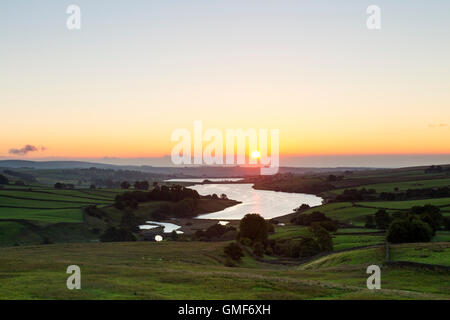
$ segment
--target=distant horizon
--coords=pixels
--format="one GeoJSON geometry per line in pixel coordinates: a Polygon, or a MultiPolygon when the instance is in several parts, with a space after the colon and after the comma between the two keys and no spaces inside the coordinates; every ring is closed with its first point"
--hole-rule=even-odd
{"type": "MultiPolygon", "coordinates": [[[[372,155],[363,154],[361,155],[316,155],[294,156],[280,156],[280,167],[296,167],[300,168],[304,167],[319,168],[358,167],[383,168],[396,168],[418,166],[437,165],[450,164],[450,154],[370,154],[372,155]]],[[[38,162],[51,161],[70,161],[91,162],[101,164],[106,164],[124,166],[142,166],[165,167],[191,167],[208,166],[206,165],[183,165],[177,166],[172,163],[169,155],[158,157],[144,157],[128,158],[112,157],[90,158],[64,157],[49,157],[37,158],[25,157],[21,158],[15,157],[4,157],[0,156],[0,160],[25,161],[34,161],[38,162]]]]}
{"type": "Polygon", "coordinates": [[[450,77],[449,1],[439,0],[430,3],[415,0],[406,2],[379,0],[383,22],[380,30],[367,29],[367,3],[355,0],[343,2],[326,0],[308,1],[244,1],[240,0],[187,2],[179,0],[167,2],[136,0],[127,3],[77,0],[82,17],[80,30],[68,30],[66,5],[49,0],[22,4],[4,1],[0,5],[0,35],[4,49],[0,54],[3,63],[0,81],[0,103],[5,121],[0,128],[0,157],[28,156],[38,159],[61,157],[68,159],[100,159],[105,156],[121,159],[146,159],[145,163],[166,163],[160,156],[170,153],[176,142],[171,139],[172,133],[180,129],[193,132],[193,122],[201,119],[204,131],[211,129],[221,132],[238,129],[279,130],[279,155],[287,157],[283,165],[309,166],[354,165],[390,167],[441,162],[442,156],[427,156],[431,154],[450,154],[450,93],[447,82],[450,77]],[[408,160],[400,156],[320,158],[316,156],[294,159],[294,155],[371,154],[428,154],[408,160]]]}

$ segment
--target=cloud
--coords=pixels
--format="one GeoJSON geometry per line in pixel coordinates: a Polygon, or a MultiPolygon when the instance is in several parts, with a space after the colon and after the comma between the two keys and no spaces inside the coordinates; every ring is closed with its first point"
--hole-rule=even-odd
{"type": "Polygon", "coordinates": [[[19,149],[13,148],[9,150],[9,154],[18,155],[26,155],[30,152],[32,152],[43,151],[47,149],[45,147],[41,147],[39,148],[35,146],[31,145],[27,145],[22,148],[19,149]]]}

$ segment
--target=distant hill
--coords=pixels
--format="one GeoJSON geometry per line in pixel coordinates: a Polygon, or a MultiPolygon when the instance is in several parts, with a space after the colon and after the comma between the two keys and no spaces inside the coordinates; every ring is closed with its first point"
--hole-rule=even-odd
{"type": "MultiPolygon", "coordinates": [[[[118,165],[79,161],[40,161],[18,160],[0,160],[0,168],[7,169],[86,169],[93,168],[119,170],[129,170],[173,176],[178,178],[183,177],[240,177],[250,175],[259,175],[259,168],[234,166],[232,167],[219,166],[175,167],[158,167],[148,166],[118,165]]],[[[279,172],[284,173],[290,172],[297,174],[331,172],[337,172],[362,170],[366,170],[371,168],[355,167],[323,168],[292,167],[280,167],[279,172]]]]}
{"type": "Polygon", "coordinates": [[[40,161],[18,160],[0,160],[0,168],[21,168],[44,169],[82,169],[94,167],[96,168],[113,169],[120,169],[121,166],[119,166],[108,164],[95,163],[79,161],[40,161]]]}

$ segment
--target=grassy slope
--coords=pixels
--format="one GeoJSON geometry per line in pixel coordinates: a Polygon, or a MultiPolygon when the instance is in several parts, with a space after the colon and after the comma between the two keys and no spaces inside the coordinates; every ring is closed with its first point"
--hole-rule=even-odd
{"type": "MultiPolygon", "coordinates": [[[[0,277],[2,281],[0,288],[0,298],[7,299],[206,299],[308,299],[398,298],[405,299],[450,298],[450,278],[435,272],[425,272],[409,268],[382,268],[382,289],[376,292],[367,290],[365,283],[367,276],[365,269],[369,264],[382,263],[383,255],[382,248],[359,250],[331,255],[301,267],[291,267],[263,264],[246,257],[238,269],[223,266],[222,250],[225,243],[172,242],[154,243],[131,243],[66,244],[28,247],[0,248],[0,277]],[[80,265],[82,274],[82,290],[66,290],[65,283],[67,278],[66,267],[72,264],[80,265]]],[[[414,251],[414,245],[403,245],[405,252],[414,251]]],[[[442,249],[443,244],[434,244],[442,249]]]]}
{"type": "MultiPolygon", "coordinates": [[[[359,189],[363,188],[370,189],[375,189],[377,193],[384,192],[394,192],[396,187],[400,191],[404,191],[410,189],[432,188],[439,187],[445,187],[450,185],[450,179],[449,178],[445,179],[419,180],[403,182],[393,182],[387,183],[371,184],[355,187],[355,188],[359,189]]],[[[338,194],[342,194],[346,187],[341,189],[337,189],[330,192],[338,194]]]]}
{"type": "Polygon", "coordinates": [[[29,187],[5,186],[5,188],[0,190],[0,219],[21,219],[48,223],[69,222],[82,222],[82,207],[93,204],[104,205],[111,204],[117,192],[108,190],[91,190],[87,189],[65,190],[57,190],[44,187],[33,186],[31,189],[29,187]]]}

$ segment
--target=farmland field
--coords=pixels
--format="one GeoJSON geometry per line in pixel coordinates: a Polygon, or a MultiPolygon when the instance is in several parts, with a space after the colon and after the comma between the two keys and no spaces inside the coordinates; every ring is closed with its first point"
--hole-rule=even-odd
{"type": "MultiPolygon", "coordinates": [[[[383,264],[383,248],[359,250],[329,255],[300,267],[290,267],[259,263],[246,256],[238,269],[223,266],[222,248],[226,243],[166,242],[162,243],[122,243],[70,244],[9,248],[0,248],[0,273],[2,277],[0,297],[35,299],[242,299],[387,299],[450,299],[450,277],[444,277],[438,272],[391,267],[383,270],[383,286],[381,290],[371,291],[366,289],[366,266],[372,264],[383,264]],[[83,278],[83,289],[70,291],[65,288],[66,275],[65,270],[69,264],[81,265],[83,278]]],[[[396,255],[411,255],[415,245],[404,245],[394,249],[396,255]]],[[[427,245],[427,251],[448,250],[448,244],[427,245]]],[[[436,261],[435,254],[421,259],[425,261],[436,261]]]]}

